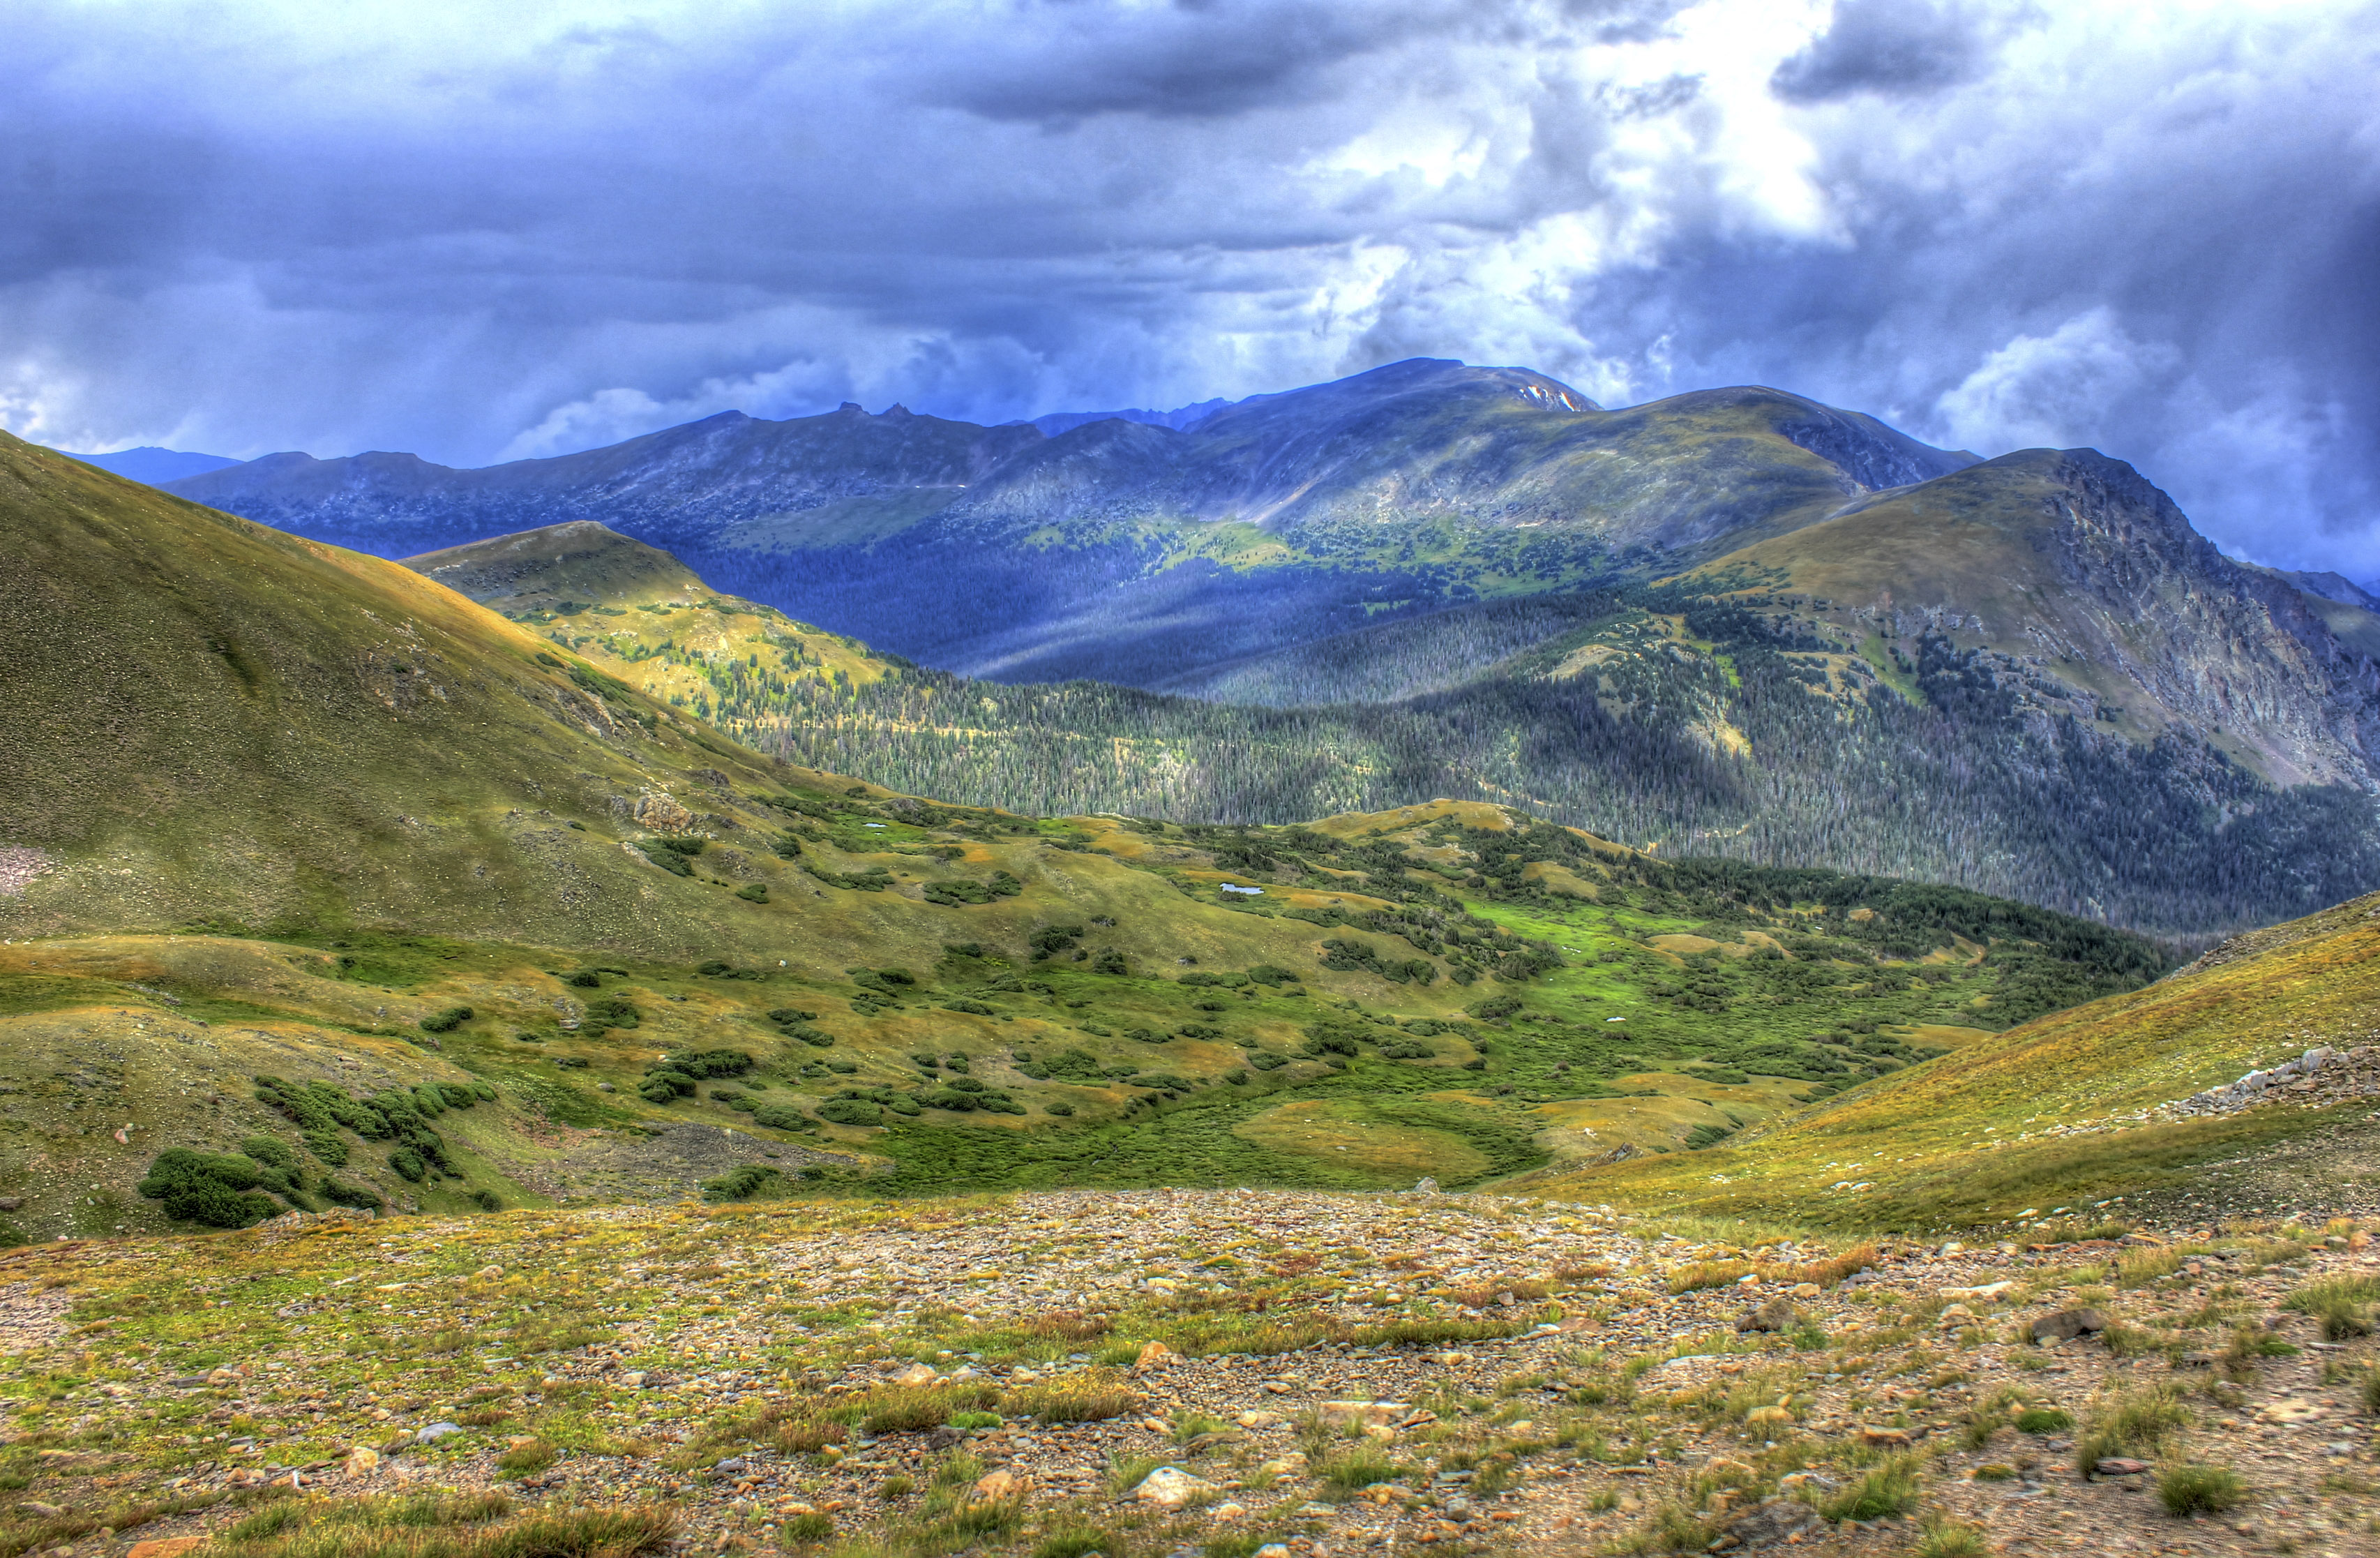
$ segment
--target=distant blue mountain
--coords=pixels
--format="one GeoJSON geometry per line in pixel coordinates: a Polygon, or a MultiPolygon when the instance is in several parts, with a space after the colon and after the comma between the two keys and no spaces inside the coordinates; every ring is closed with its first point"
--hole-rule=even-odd
{"type": "Polygon", "coordinates": [[[244,463],[237,459],[209,454],[172,450],[155,446],[142,446],[103,454],[70,454],[70,457],[140,482],[155,486],[244,463]]]}
{"type": "Polygon", "coordinates": [[[1215,398],[1168,411],[1136,408],[1106,411],[1050,413],[1030,420],[1029,423],[1048,438],[1098,421],[1114,420],[1185,431],[1209,415],[1243,402],[1215,398]]]}

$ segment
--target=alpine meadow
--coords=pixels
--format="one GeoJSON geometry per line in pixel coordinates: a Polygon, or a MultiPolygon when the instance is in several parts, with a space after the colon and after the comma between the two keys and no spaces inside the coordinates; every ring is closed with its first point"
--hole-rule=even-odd
{"type": "Polygon", "coordinates": [[[2374,527],[2371,16],[2344,0],[2258,6],[1219,0],[510,7],[28,4],[11,21],[0,413],[0,1558],[2359,1558],[2380,1546],[2380,534],[2374,527]]]}

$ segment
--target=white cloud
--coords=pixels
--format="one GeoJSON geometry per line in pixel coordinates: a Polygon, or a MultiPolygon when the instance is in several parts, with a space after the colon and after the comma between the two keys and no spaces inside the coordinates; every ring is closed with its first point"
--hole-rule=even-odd
{"type": "Polygon", "coordinates": [[[1609,402],[1730,382],[1779,383],[1976,447],[2089,443],[2137,463],[2228,544],[2347,557],[2364,543],[2380,456],[2352,431],[2380,422],[2380,308],[2370,281],[2380,235],[2380,2],[2171,0],[1389,0],[1356,7],[1309,0],[850,0],[796,7],[535,0],[497,10],[451,0],[327,11],[280,0],[25,0],[11,12],[12,89],[0,109],[0,423],[80,448],[157,440],[227,453],[403,447],[453,464],[556,451],[725,408],[793,416],[852,399],[985,420],[1275,390],[1415,353],[1538,366],[1609,402]]]}
{"type": "Polygon", "coordinates": [[[2125,420],[2136,401],[2167,388],[2180,368],[2181,354],[2168,343],[2136,341],[2104,305],[2074,316],[2046,335],[2019,335],[1990,353],[1977,368],[1937,402],[1936,413],[1955,443],[1988,456],[2028,447],[2069,447],[2095,444],[2125,420]]]}

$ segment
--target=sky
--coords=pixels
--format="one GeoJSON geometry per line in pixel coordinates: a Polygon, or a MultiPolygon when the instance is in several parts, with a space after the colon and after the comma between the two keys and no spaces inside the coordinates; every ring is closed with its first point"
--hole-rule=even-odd
{"type": "Polygon", "coordinates": [[[2380,574],[2380,4],[2221,0],[808,0],[795,4],[202,0],[13,0],[0,124],[0,428],[71,450],[155,444],[234,456],[395,449],[467,466],[590,447],[728,408],[786,418],[855,400],[984,421],[1280,390],[1419,355],[1536,368],[1613,407],[1724,383],[1767,383],[1874,414],[1930,441],[1980,452],[2087,444],[2134,463],[2230,552],[2278,566],[2380,574]]]}

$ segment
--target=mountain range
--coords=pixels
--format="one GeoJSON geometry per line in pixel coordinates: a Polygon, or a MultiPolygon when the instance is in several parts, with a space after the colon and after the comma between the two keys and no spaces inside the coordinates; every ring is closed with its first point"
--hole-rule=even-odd
{"type": "MultiPolygon", "coordinates": [[[[2229,943],[2173,980],[2169,954],[2138,934],[1954,887],[1707,858],[1673,860],[1499,803],[1452,797],[1263,828],[977,808],[774,759],[738,741],[860,708],[870,688],[931,701],[954,684],[706,585],[671,556],[581,521],[395,564],[291,537],[0,437],[0,536],[16,558],[0,645],[16,715],[0,764],[0,1240],[243,1223],[329,1202],[457,1214],[521,1204],[785,1194],[806,1186],[894,1192],[1077,1185],[1531,1183],[1732,1215],[1791,1213],[1853,1228],[1988,1222],[2075,1195],[2198,1187],[2201,1159],[2289,1158],[2364,1104],[2137,1120],[2276,1060],[2276,1046],[2335,1039],[2367,1000],[2370,900],[2229,943]],[[1822,1191],[1847,1144],[1895,1152],[1855,1203],[1822,1191]]],[[[1770,609],[1702,587],[1664,630],[1644,603],[1595,618],[1566,686],[1691,654],[1716,614],[1785,615],[1808,636],[1849,631],[1822,600],[1770,609]]],[[[1779,665],[1856,676],[1842,649],[1768,651],[1779,665]]],[[[2028,466],[2055,493],[2116,473],[2028,466]]],[[[1987,508],[1937,517],[1950,542],[1995,522],[1987,508]]],[[[1733,663],[1748,688],[1768,674],[1750,651],[1733,663]]]]}
{"type": "MultiPolygon", "coordinates": [[[[1926,446],[1870,418],[1764,387],[1710,391],[1613,411],[1536,372],[1418,359],[1207,412],[1181,428],[1109,418],[1056,433],[857,408],[777,423],[730,413],[586,454],[463,472],[390,454],[328,461],[282,455],[172,483],[169,491],[300,533],[388,554],[574,523],[667,549],[704,590],[766,605],[859,644],[884,668],[821,705],[808,686],[728,679],[700,707],[790,758],[983,805],[1277,822],[1445,796],[1509,802],[1645,847],[1949,881],[2167,934],[2199,935],[2313,910],[2380,882],[2380,615],[2347,579],[2265,571],[2225,557],[2140,473],[2095,451],[2025,451],[1991,460],[1926,446]]],[[[562,634],[578,653],[606,652],[583,621],[562,634]]]]}

